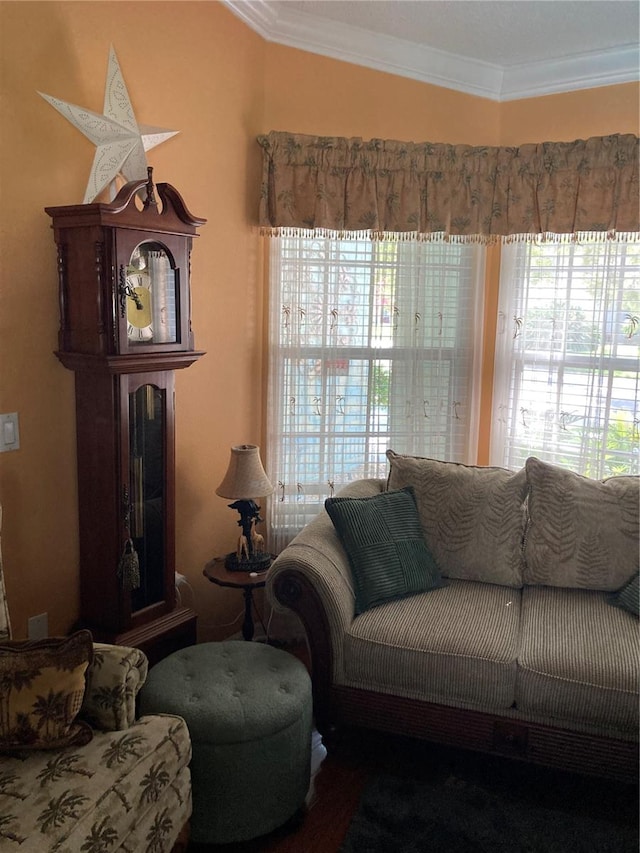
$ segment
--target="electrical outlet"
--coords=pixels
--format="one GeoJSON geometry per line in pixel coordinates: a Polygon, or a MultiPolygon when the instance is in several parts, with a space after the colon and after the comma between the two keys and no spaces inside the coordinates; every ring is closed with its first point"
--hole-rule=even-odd
{"type": "Polygon", "coordinates": [[[20,446],[18,413],[14,413],[0,414],[0,452],[18,450],[20,446]]]}
{"type": "Polygon", "coordinates": [[[38,640],[48,638],[48,614],[46,612],[28,619],[28,638],[31,640],[38,640]]]}

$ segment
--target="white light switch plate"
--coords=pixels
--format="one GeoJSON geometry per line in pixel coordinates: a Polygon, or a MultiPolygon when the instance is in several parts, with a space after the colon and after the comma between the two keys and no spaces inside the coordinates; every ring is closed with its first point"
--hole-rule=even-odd
{"type": "Polygon", "coordinates": [[[19,429],[18,412],[12,413],[0,414],[0,452],[2,452],[19,449],[20,445],[19,438],[19,429]]]}

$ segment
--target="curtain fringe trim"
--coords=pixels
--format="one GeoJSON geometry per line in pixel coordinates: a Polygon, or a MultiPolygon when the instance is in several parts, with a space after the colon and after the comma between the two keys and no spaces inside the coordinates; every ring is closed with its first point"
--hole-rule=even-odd
{"type": "Polygon", "coordinates": [[[310,229],[291,227],[263,227],[259,228],[261,236],[309,239],[326,239],[384,241],[395,242],[436,242],[462,244],[477,244],[490,245],[518,243],[546,244],[547,243],[562,244],[588,242],[640,242],[640,232],[592,231],[582,231],[565,234],[548,233],[501,235],[454,235],[443,232],[384,232],[368,230],[351,231],[320,228],[310,229]]]}
{"type": "Polygon", "coordinates": [[[582,243],[629,242],[633,243],[640,242],[640,232],[618,232],[611,230],[609,231],[582,231],[566,234],[547,233],[537,234],[520,234],[503,236],[499,238],[500,243],[507,244],[518,242],[524,242],[538,244],[553,243],[557,244],[582,243]]]}

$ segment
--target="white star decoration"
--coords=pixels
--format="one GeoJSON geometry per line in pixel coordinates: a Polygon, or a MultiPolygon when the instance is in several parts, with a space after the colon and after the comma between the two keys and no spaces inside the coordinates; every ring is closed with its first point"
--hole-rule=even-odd
{"type": "Polygon", "coordinates": [[[99,114],[40,92],[41,96],[97,146],[92,167],[83,202],[85,204],[94,200],[107,185],[121,173],[127,181],[147,178],[147,159],[145,153],[180,132],[157,127],[138,125],[114,49],[110,47],[103,113],[99,114]]]}

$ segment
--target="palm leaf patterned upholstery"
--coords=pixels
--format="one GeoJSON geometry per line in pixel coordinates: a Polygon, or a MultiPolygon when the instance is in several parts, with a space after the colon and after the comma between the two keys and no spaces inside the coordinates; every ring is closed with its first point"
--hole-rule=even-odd
{"type": "MultiPolygon", "coordinates": [[[[182,717],[158,714],[135,718],[135,698],[147,675],[147,657],[138,649],[95,643],[92,662],[87,672],[87,682],[80,717],[94,728],[91,743],[59,749],[14,750],[0,754],[0,849],[9,853],[79,853],[170,853],[191,813],[190,736],[182,717]]],[[[10,642],[10,626],[0,552],[0,644],[10,642]]]]}

